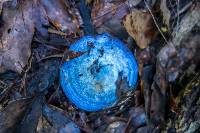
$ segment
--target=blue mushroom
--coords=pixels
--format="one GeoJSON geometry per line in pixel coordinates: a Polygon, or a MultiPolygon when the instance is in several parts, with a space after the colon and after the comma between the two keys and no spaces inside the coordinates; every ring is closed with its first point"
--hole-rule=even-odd
{"type": "Polygon", "coordinates": [[[60,79],[61,85],[65,94],[73,104],[74,104],[79,108],[88,111],[96,111],[111,107],[115,105],[119,101],[120,97],[117,92],[121,89],[125,92],[132,91],[135,87],[137,82],[138,76],[138,66],[134,56],[128,48],[119,40],[114,38],[108,34],[94,36],[85,36],[70,46],[70,50],[77,52],[81,52],[85,53],[76,58],[72,59],[68,61],[63,64],[60,70],[60,79]],[[119,80],[125,80],[128,87],[119,87],[119,80]]]}

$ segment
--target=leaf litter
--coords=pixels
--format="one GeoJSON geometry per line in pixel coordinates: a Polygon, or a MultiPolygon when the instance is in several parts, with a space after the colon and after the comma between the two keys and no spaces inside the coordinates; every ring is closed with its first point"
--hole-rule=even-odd
{"type": "Polygon", "coordinates": [[[157,132],[165,132],[174,133],[187,132],[194,133],[200,131],[199,122],[200,121],[199,114],[200,110],[199,101],[200,94],[199,91],[200,57],[199,51],[200,21],[200,3],[195,0],[189,1],[177,0],[162,1],[154,0],[89,0],[85,1],[71,0],[35,0],[31,1],[27,0],[2,0],[0,4],[1,17],[0,22],[0,118],[0,132],[63,132],[110,132],[114,133],[121,132],[134,132],[138,133],[157,132]],[[100,34],[104,32],[107,32],[123,41],[127,46],[135,55],[137,59],[139,70],[139,78],[136,90],[122,98],[120,102],[114,107],[104,110],[96,112],[86,112],[77,108],[66,98],[59,84],[59,69],[63,62],[80,56],[84,53],[77,53],[69,50],[69,46],[78,39],[87,34],[100,34]]]}

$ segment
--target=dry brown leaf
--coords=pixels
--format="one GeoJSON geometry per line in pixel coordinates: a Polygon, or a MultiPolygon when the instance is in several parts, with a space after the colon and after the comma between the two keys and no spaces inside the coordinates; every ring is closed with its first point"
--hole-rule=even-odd
{"type": "Polygon", "coordinates": [[[122,0],[105,0],[99,1],[101,0],[95,0],[93,4],[93,6],[91,14],[92,19],[93,23],[95,26],[96,27],[100,27],[103,23],[108,21],[109,20],[114,19],[118,19],[121,23],[122,18],[126,15],[128,14],[129,10],[128,4],[127,6],[126,3],[122,0]]]}
{"type": "Polygon", "coordinates": [[[59,0],[40,0],[40,2],[43,6],[44,7],[49,20],[57,29],[64,31],[68,33],[76,32],[81,24],[82,22],[80,15],[77,9],[71,6],[69,1],[59,0]]]}
{"type": "Polygon", "coordinates": [[[130,36],[134,38],[138,46],[143,49],[144,48],[145,48],[151,43],[154,38],[155,40],[155,38],[157,34],[157,30],[151,15],[150,13],[144,12],[138,10],[134,10],[136,11],[133,11],[129,14],[127,15],[123,21],[123,23],[126,29],[130,36]]]}

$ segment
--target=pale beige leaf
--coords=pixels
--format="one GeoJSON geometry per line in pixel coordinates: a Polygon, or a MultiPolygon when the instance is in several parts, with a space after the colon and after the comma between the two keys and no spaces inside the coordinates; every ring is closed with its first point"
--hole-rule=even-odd
{"type": "Polygon", "coordinates": [[[127,15],[123,21],[123,23],[127,31],[131,37],[133,37],[137,44],[140,48],[145,48],[151,43],[154,38],[155,40],[155,38],[157,34],[157,30],[151,15],[150,13],[144,12],[138,10],[134,10],[136,11],[133,11],[129,14],[127,15]]]}

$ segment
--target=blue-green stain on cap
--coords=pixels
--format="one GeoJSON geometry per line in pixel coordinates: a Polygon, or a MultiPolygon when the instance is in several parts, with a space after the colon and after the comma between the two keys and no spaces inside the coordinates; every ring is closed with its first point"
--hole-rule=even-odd
{"type": "Polygon", "coordinates": [[[65,94],[73,104],[74,104],[79,108],[88,111],[96,111],[100,110],[114,106],[119,99],[116,92],[118,88],[116,83],[121,75],[121,79],[126,79],[129,88],[128,91],[130,91],[134,89],[136,85],[138,77],[138,66],[134,56],[128,48],[119,40],[113,37],[108,34],[101,34],[103,35],[98,35],[94,37],[92,36],[86,36],[82,38],[70,46],[70,50],[77,52],[84,52],[84,54],[76,58],[72,59],[68,61],[63,64],[60,70],[60,79],[61,85],[65,94]]]}

